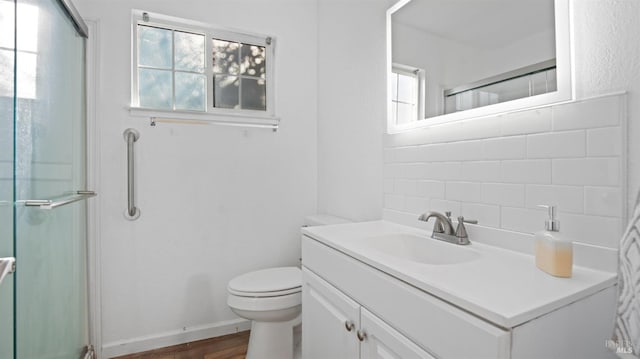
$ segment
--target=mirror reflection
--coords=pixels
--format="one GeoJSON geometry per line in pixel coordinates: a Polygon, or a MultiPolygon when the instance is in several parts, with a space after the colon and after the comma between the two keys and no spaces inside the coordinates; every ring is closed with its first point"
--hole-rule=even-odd
{"type": "Polygon", "coordinates": [[[412,0],[391,14],[391,36],[392,66],[390,78],[392,124],[401,125],[423,119],[472,109],[557,91],[556,66],[556,41],[554,13],[554,0],[412,0]]]}

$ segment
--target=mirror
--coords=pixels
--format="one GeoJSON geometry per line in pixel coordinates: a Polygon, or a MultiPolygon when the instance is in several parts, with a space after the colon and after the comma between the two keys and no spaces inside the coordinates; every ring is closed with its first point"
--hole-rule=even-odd
{"type": "Polygon", "coordinates": [[[572,99],[569,22],[569,0],[402,0],[387,11],[388,113],[388,129],[390,133],[447,122],[508,112],[555,103],[572,99]]]}

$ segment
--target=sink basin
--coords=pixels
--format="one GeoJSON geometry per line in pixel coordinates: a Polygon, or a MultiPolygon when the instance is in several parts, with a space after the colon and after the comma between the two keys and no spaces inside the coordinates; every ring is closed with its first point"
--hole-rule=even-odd
{"type": "Polygon", "coordinates": [[[414,262],[431,265],[448,265],[469,262],[481,258],[479,253],[467,247],[443,242],[427,237],[423,237],[410,234],[399,233],[393,234],[369,237],[363,239],[362,244],[376,251],[384,253],[386,255],[414,262]]]}

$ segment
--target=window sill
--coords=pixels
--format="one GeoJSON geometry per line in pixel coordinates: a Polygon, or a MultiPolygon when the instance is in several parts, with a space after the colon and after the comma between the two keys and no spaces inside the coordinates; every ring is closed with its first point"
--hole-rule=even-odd
{"type": "Polygon", "coordinates": [[[152,126],[159,122],[181,124],[224,125],[231,126],[252,127],[269,128],[274,130],[278,129],[280,120],[278,117],[260,114],[230,112],[208,113],[185,111],[170,111],[133,107],[129,107],[129,114],[134,117],[146,117],[150,119],[152,126]]]}

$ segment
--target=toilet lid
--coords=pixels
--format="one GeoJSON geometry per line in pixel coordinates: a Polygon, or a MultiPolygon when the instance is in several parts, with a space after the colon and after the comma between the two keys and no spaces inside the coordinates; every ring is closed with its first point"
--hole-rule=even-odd
{"type": "Polygon", "coordinates": [[[272,268],[250,272],[236,277],[229,282],[228,287],[229,292],[236,295],[255,296],[274,296],[294,293],[300,291],[301,283],[301,272],[299,268],[295,267],[280,267],[276,268],[272,268]]]}

